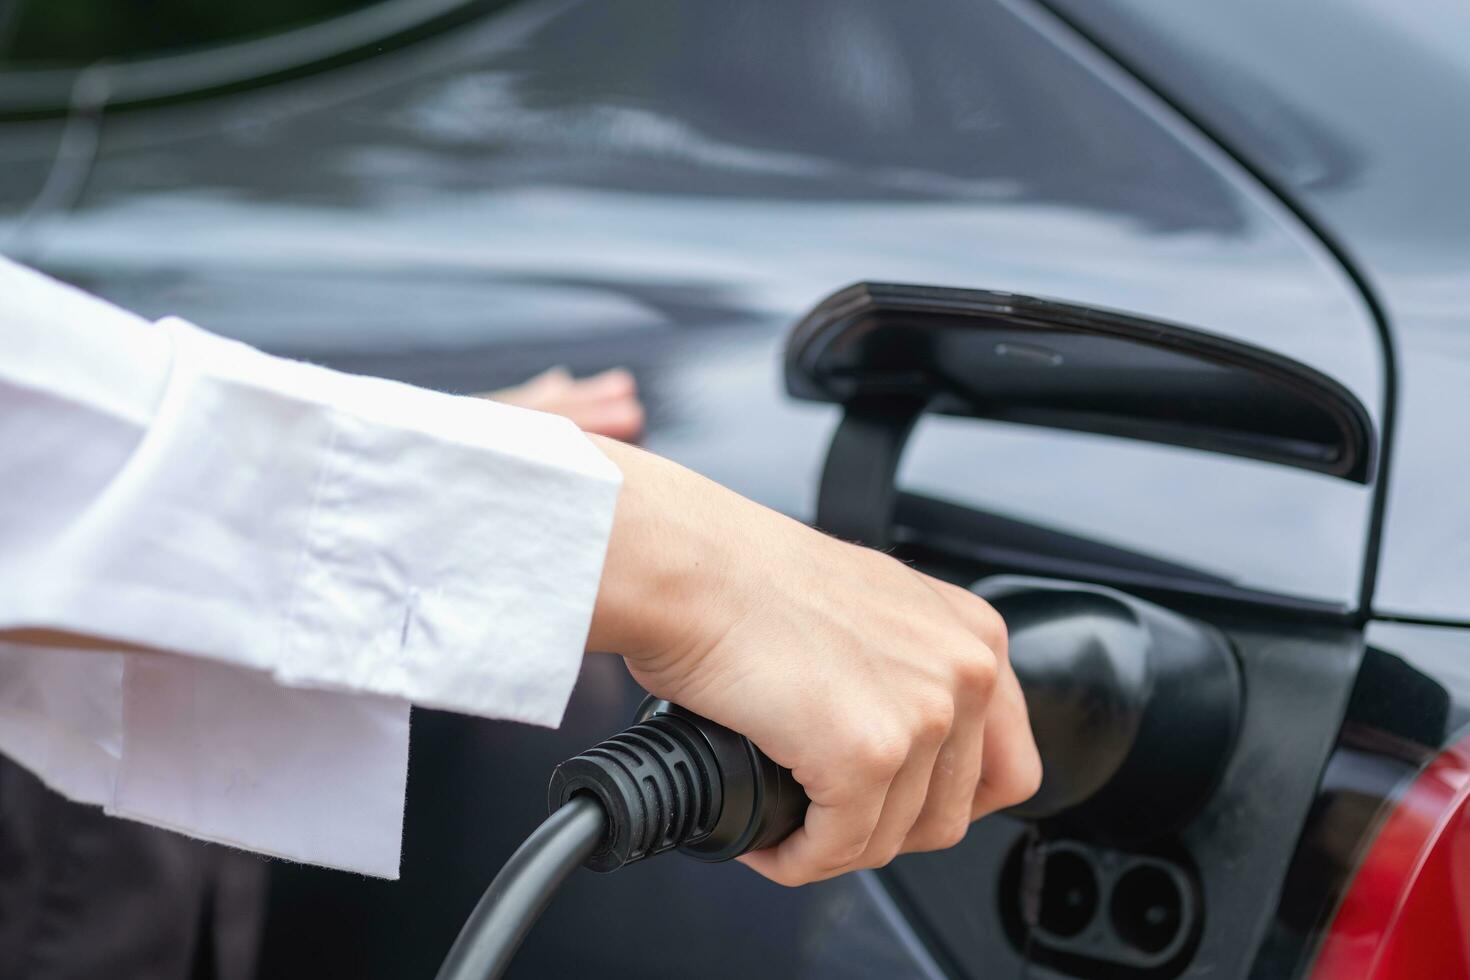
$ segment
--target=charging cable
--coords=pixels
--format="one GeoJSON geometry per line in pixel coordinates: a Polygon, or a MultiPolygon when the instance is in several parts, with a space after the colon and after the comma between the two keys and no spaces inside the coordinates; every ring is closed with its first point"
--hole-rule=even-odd
{"type": "Polygon", "coordinates": [[[556,767],[547,793],[550,815],[513,854],[475,907],[441,967],[436,980],[496,980],[502,976],[523,939],[566,878],[579,866],[605,873],[673,848],[702,861],[722,861],[778,843],[800,825],[809,800],[789,772],[771,761],[745,737],[666,701],[650,699],[641,706],[635,725],[556,767]]]}

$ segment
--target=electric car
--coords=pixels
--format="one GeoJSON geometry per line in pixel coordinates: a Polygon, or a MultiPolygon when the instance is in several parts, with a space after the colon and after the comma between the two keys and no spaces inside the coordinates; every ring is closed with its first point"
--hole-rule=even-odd
{"type": "MultiPolygon", "coordinates": [[[[648,445],[762,502],[986,592],[1006,612],[1048,770],[1042,803],[979,822],[957,848],[790,891],[739,868],[667,854],[611,875],[576,874],[520,951],[513,977],[1450,978],[1470,976],[1470,496],[1470,8],[1444,1],[1182,4],[1161,0],[746,0],[535,0],[506,4],[388,0],[311,23],[176,51],[139,46],[104,62],[13,48],[0,75],[0,249],[144,314],[176,314],[274,351],[453,391],[482,390],[557,363],[581,372],[621,362],[635,370],[649,407],[648,445]]],[[[401,882],[274,864],[261,976],[430,977],[481,890],[544,813],[554,764],[628,724],[642,695],[614,663],[590,657],[561,731],[545,731],[426,711],[415,713],[401,882]]]]}

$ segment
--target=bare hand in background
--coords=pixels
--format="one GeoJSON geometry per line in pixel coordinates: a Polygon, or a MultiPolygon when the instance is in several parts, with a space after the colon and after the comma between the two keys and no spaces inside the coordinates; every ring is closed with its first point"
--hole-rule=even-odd
{"type": "Polygon", "coordinates": [[[483,397],[519,407],[561,415],[570,419],[586,432],[626,441],[637,438],[643,430],[645,417],[634,378],[627,370],[615,368],[584,378],[574,378],[565,368],[555,367],[521,384],[482,395],[483,397]]]}

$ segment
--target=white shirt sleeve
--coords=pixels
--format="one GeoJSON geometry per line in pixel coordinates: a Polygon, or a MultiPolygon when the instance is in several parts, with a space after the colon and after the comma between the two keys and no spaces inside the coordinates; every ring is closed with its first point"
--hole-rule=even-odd
{"type": "Polygon", "coordinates": [[[275,358],[172,319],[154,325],[0,258],[0,628],[50,627],[164,649],[174,655],[59,654],[10,646],[0,650],[0,747],[61,791],[126,815],[283,856],[381,874],[396,874],[409,702],[542,725],[558,724],[580,664],[619,487],[619,472],[570,422],[556,417],[275,358]]]}

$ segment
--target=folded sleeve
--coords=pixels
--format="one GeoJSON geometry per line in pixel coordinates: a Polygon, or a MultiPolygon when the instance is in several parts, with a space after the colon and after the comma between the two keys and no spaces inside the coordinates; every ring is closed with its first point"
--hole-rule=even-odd
{"type": "Polygon", "coordinates": [[[106,812],[263,854],[391,879],[398,877],[408,761],[410,706],[400,699],[283,687],[262,674],[200,659],[124,654],[121,722],[125,736],[108,797],[101,801],[106,812]]]}
{"type": "MultiPolygon", "coordinates": [[[[124,454],[108,439],[114,469],[85,493],[61,492],[67,513],[55,514],[58,473],[48,457],[89,450],[46,435],[47,419],[33,412],[31,432],[8,433],[0,445],[0,481],[25,485],[13,507],[30,503],[36,514],[8,514],[5,524],[44,524],[50,531],[0,551],[0,625],[67,629],[267,671],[283,684],[377,694],[478,715],[549,725],[558,724],[580,664],[619,487],[618,470],[567,419],[275,358],[171,319],[154,328],[168,338],[166,379],[149,416],[124,454]],[[39,441],[50,449],[7,465],[8,446],[39,441]]],[[[127,428],[127,422],[93,405],[99,428],[127,428]]]]}
{"type": "MultiPolygon", "coordinates": [[[[401,736],[403,751],[384,749],[400,805],[409,703],[543,725],[558,725],[580,666],[619,488],[620,473],[573,424],[562,418],[273,357],[175,319],[152,324],[0,258],[0,629],[42,627],[110,639],[214,664],[226,673],[195,668],[169,678],[169,656],[137,669],[138,686],[117,683],[118,697],[155,708],[123,713],[122,755],[127,755],[129,717],[163,717],[187,703],[186,689],[244,685],[227,741],[266,744],[265,758],[285,758],[267,730],[275,720],[310,715],[312,700],[270,694],[269,688],[365,699],[361,712],[342,701],[343,733],[357,728],[384,746],[401,736]]],[[[169,738],[156,724],[133,746],[163,755],[142,767],[118,760],[128,798],[113,809],[218,839],[244,839],[237,821],[166,803],[161,787],[189,770],[167,756],[169,738]]],[[[309,830],[298,827],[298,839],[277,851],[313,861],[309,830]]],[[[312,737],[330,755],[332,736],[317,726],[312,737]]],[[[266,793],[288,807],[292,792],[266,793]]],[[[268,839],[246,845],[272,851],[268,839]]]]}

